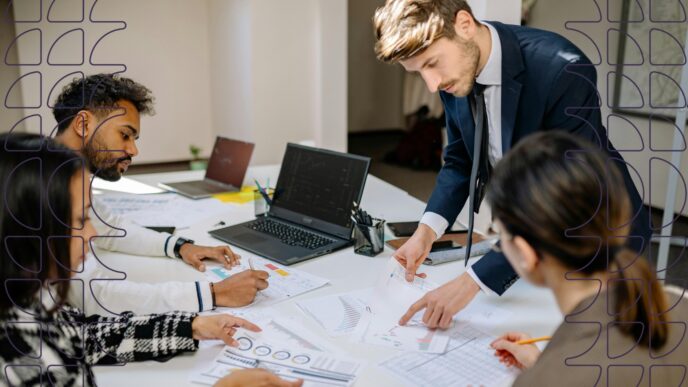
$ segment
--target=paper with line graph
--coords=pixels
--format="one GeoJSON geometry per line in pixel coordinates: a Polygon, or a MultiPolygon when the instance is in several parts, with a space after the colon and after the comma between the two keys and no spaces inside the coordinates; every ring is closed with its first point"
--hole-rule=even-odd
{"type": "Polygon", "coordinates": [[[445,351],[449,338],[446,332],[428,329],[421,321],[422,311],[412,318],[407,325],[403,326],[398,325],[399,319],[411,305],[423,296],[426,292],[435,288],[436,284],[417,277],[412,284],[405,280],[405,269],[399,265],[395,259],[391,258],[385,270],[381,275],[374,290],[369,309],[364,312],[359,323],[352,336],[352,341],[391,347],[399,350],[432,353],[441,353],[445,351]]]}
{"type": "Polygon", "coordinates": [[[351,292],[335,294],[317,298],[300,301],[296,303],[304,313],[312,318],[325,329],[328,335],[336,337],[347,334],[352,332],[358,324],[364,311],[367,307],[372,296],[373,292],[373,288],[369,288],[351,292]]]}
{"type": "MultiPolygon", "coordinates": [[[[257,295],[255,300],[250,306],[258,305],[263,306],[270,305],[313,290],[321,287],[330,282],[327,279],[309,274],[293,268],[288,268],[282,265],[255,256],[251,258],[254,264],[255,270],[263,270],[269,273],[268,281],[269,285],[267,289],[260,291],[257,295]]],[[[215,282],[223,280],[237,273],[249,269],[248,256],[242,256],[241,263],[230,270],[224,268],[219,266],[210,266],[206,272],[206,275],[209,280],[215,282]]]]}

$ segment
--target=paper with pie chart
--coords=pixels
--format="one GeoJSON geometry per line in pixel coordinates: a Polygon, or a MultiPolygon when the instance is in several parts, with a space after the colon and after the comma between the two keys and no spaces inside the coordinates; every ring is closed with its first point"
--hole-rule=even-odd
{"type": "Polygon", "coordinates": [[[391,258],[385,270],[380,276],[372,297],[369,310],[365,311],[352,336],[352,341],[395,348],[400,350],[429,353],[441,353],[445,351],[450,338],[444,331],[428,329],[421,321],[422,311],[415,316],[404,327],[397,324],[400,318],[412,304],[422,297],[426,292],[437,287],[434,283],[417,277],[412,283],[405,281],[405,269],[398,264],[395,258],[391,258]]]}
{"type": "Polygon", "coordinates": [[[249,368],[265,368],[287,380],[304,379],[304,386],[348,386],[352,385],[363,365],[357,360],[332,351],[325,350],[321,345],[295,331],[289,329],[289,326],[279,322],[273,322],[260,325],[265,329],[262,333],[257,333],[241,330],[234,337],[240,343],[238,347],[225,346],[210,365],[206,366],[192,376],[191,381],[202,384],[213,385],[221,378],[235,370],[249,368]]]}

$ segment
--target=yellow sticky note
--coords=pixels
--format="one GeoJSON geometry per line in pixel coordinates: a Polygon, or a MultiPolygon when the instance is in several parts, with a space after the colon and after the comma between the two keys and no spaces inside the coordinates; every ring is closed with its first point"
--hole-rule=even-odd
{"type": "Polygon", "coordinates": [[[242,204],[250,202],[254,200],[255,193],[255,186],[243,186],[240,191],[236,192],[222,193],[213,195],[214,198],[219,200],[224,203],[231,203],[242,204]]]}
{"type": "Polygon", "coordinates": [[[280,269],[276,270],[277,273],[283,276],[288,276],[289,274],[289,273],[282,269],[280,269]]]}

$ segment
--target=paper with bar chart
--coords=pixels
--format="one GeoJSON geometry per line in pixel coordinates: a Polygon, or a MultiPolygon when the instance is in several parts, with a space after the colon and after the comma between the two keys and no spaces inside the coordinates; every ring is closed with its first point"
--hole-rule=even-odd
{"type": "MultiPolygon", "coordinates": [[[[264,306],[270,305],[313,290],[321,287],[330,282],[326,279],[292,268],[288,268],[282,265],[255,256],[251,258],[254,264],[255,270],[263,270],[268,272],[270,276],[268,280],[269,285],[267,289],[263,290],[258,293],[254,302],[248,307],[257,305],[264,306]]],[[[223,280],[239,272],[250,269],[248,262],[249,256],[242,256],[241,264],[229,270],[218,266],[214,266],[207,268],[206,275],[209,280],[214,282],[223,280]]]]}
{"type": "Polygon", "coordinates": [[[298,301],[297,304],[302,311],[308,316],[312,318],[325,329],[328,335],[335,337],[347,334],[352,332],[358,324],[364,312],[368,305],[373,293],[373,288],[370,288],[351,292],[334,294],[306,300],[298,301]]]}
{"type": "Polygon", "coordinates": [[[399,350],[432,353],[441,353],[445,351],[449,338],[443,331],[428,329],[421,321],[421,313],[417,314],[407,325],[403,326],[398,325],[398,321],[408,308],[428,291],[437,287],[434,283],[417,277],[411,284],[405,280],[405,269],[392,257],[385,270],[381,275],[374,290],[369,309],[364,312],[361,319],[352,336],[352,341],[391,347],[399,350]]]}

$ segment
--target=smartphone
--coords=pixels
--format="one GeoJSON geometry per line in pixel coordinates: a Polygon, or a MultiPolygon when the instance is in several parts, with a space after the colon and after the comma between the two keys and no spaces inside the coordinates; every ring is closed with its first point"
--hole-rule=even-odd
{"type": "Polygon", "coordinates": [[[396,237],[405,237],[413,235],[418,226],[419,222],[417,221],[410,221],[406,222],[394,222],[386,223],[392,232],[396,237]]]}
{"type": "Polygon", "coordinates": [[[437,241],[433,243],[430,252],[435,252],[448,250],[455,249],[463,247],[462,245],[454,241],[450,240],[444,240],[442,241],[437,241]]]}

